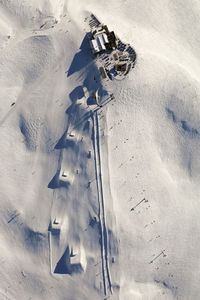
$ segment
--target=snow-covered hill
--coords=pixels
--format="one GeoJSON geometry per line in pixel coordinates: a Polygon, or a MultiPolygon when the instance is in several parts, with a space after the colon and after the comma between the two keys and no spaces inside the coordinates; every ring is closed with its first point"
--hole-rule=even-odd
{"type": "Polygon", "coordinates": [[[112,0],[108,1],[86,0],[26,0],[22,1],[0,0],[0,128],[1,144],[0,193],[1,197],[0,214],[0,239],[1,243],[0,260],[0,299],[43,299],[74,300],[85,299],[156,300],[164,299],[199,300],[199,282],[200,262],[198,237],[200,230],[199,217],[200,171],[199,146],[200,141],[199,74],[200,69],[199,54],[200,5],[198,1],[160,0],[156,1],[112,0]],[[91,12],[123,41],[133,46],[137,54],[137,63],[123,81],[102,79],[97,66],[97,60],[93,59],[86,34],[89,30],[88,19],[91,12]],[[98,89],[100,93],[102,106],[92,105],[93,93],[98,89]]]}

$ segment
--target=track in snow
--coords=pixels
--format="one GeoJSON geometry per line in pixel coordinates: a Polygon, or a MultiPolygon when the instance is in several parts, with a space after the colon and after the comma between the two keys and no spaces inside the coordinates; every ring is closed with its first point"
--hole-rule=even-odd
{"type": "Polygon", "coordinates": [[[106,224],[104,206],[103,186],[102,182],[101,161],[100,149],[99,136],[99,131],[98,112],[96,111],[92,113],[93,127],[93,145],[94,149],[95,167],[96,174],[97,190],[99,206],[99,219],[100,225],[101,245],[101,249],[102,271],[103,283],[104,289],[104,293],[105,295],[112,294],[112,287],[109,268],[108,255],[108,241],[106,224]]]}

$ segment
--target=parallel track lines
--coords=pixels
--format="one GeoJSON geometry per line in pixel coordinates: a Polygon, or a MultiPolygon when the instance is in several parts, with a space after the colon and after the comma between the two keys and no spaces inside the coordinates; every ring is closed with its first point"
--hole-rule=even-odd
{"type": "Polygon", "coordinates": [[[103,186],[102,180],[101,161],[100,149],[99,136],[99,129],[98,114],[99,113],[95,112],[92,115],[94,136],[93,140],[94,152],[95,164],[96,176],[97,188],[99,207],[99,220],[100,224],[101,246],[101,251],[102,267],[102,271],[104,290],[104,294],[108,296],[108,291],[111,295],[112,293],[112,287],[109,268],[108,255],[108,251],[107,247],[108,243],[107,238],[107,231],[105,217],[104,205],[103,186]]]}

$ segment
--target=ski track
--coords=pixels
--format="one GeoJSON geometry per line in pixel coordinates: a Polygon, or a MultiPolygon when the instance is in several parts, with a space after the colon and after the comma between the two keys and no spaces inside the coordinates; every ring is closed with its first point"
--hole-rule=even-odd
{"type": "Polygon", "coordinates": [[[107,232],[105,216],[104,207],[103,185],[102,183],[101,162],[100,150],[99,135],[99,129],[98,114],[96,110],[92,115],[93,125],[94,138],[93,142],[94,150],[95,165],[96,175],[97,190],[99,206],[99,220],[100,224],[101,244],[101,250],[102,268],[102,272],[104,288],[104,294],[108,296],[108,289],[110,294],[112,294],[112,287],[110,275],[108,258],[107,241],[107,232]]]}
{"type": "Polygon", "coordinates": [[[50,270],[50,274],[52,274],[52,248],[51,237],[52,239],[51,235],[51,231],[49,229],[48,234],[49,248],[49,260],[50,270]]]}

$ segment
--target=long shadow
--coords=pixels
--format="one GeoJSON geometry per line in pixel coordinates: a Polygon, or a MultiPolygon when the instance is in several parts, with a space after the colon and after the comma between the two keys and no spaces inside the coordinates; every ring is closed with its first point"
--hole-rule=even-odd
{"type": "Polygon", "coordinates": [[[67,132],[65,132],[59,140],[57,144],[55,145],[54,149],[60,149],[67,148],[65,149],[71,148],[77,153],[79,149],[79,146],[78,146],[76,141],[66,139],[66,136],[67,132]]]}
{"type": "MultiPolygon", "coordinates": [[[[80,86],[78,87],[77,87],[72,91],[70,95],[70,100],[71,98],[72,103],[67,109],[65,112],[68,116],[68,123],[72,122],[71,121],[72,114],[73,110],[75,112],[78,107],[78,105],[76,103],[77,97],[79,97],[82,93],[83,91],[81,89],[82,87],[80,86]]],[[[67,140],[66,141],[66,137],[68,130],[68,125],[67,128],[61,137],[58,141],[54,148],[55,149],[69,148],[71,145],[73,148],[74,144],[69,142],[72,142],[67,140]]]]}
{"type": "Polygon", "coordinates": [[[68,245],[65,251],[60,259],[57,264],[55,268],[54,273],[59,274],[70,274],[70,275],[74,273],[79,273],[83,272],[83,269],[80,263],[71,264],[71,258],[70,260],[71,254],[69,248],[69,246],[68,245]]]}
{"type": "MultiPolygon", "coordinates": [[[[103,88],[101,84],[101,76],[97,66],[96,66],[89,44],[90,33],[87,33],[84,38],[80,47],[80,52],[76,53],[70,66],[68,72],[68,77],[86,67],[90,67],[86,69],[85,70],[85,78],[83,84],[83,86],[87,87],[88,91],[94,91],[99,88],[99,91],[102,96],[106,94],[106,92],[103,88]]],[[[81,98],[84,94],[82,89],[80,85],[78,87],[74,89],[70,95],[70,97],[72,101],[73,102],[79,98],[81,98]]]]}
{"type": "MultiPolygon", "coordinates": [[[[69,126],[67,126],[67,128],[61,137],[58,141],[54,148],[54,149],[73,148],[77,153],[78,149],[78,146],[76,142],[70,139],[65,138],[67,137],[67,135],[69,126]]],[[[79,122],[80,118],[76,118],[79,114],[80,109],[81,109],[79,105],[74,102],[68,107],[68,108],[65,113],[68,115],[68,123],[72,125],[74,127],[78,120],[79,122]]],[[[71,101],[76,101],[76,97],[75,95],[76,93],[73,94],[73,100],[71,101]]]]}
{"type": "Polygon", "coordinates": [[[64,132],[64,133],[58,141],[54,148],[55,149],[61,149],[65,147],[66,136],[66,132],[64,132]]]}
{"type": "Polygon", "coordinates": [[[48,188],[52,189],[56,189],[57,188],[59,184],[59,180],[58,179],[60,170],[57,170],[56,174],[54,176],[51,180],[48,185],[48,188]]]}
{"type": "Polygon", "coordinates": [[[73,103],[78,99],[82,99],[80,98],[84,97],[84,93],[83,88],[82,86],[78,86],[74,88],[74,89],[69,95],[70,98],[72,103],[73,103]]]}
{"type": "Polygon", "coordinates": [[[92,60],[93,59],[91,54],[90,53],[89,41],[90,33],[87,33],[84,38],[80,47],[80,51],[77,53],[76,53],[70,66],[68,72],[67,77],[68,77],[75,73],[79,71],[90,63],[92,60]]]}
{"type": "Polygon", "coordinates": [[[56,174],[54,176],[48,185],[48,188],[53,189],[55,189],[61,187],[69,188],[70,184],[69,182],[66,182],[59,180],[59,176],[60,170],[57,170],[56,174]]]}
{"type": "Polygon", "coordinates": [[[55,268],[54,273],[61,274],[69,274],[71,273],[70,266],[70,251],[68,245],[65,251],[60,259],[57,264],[55,268]]]}
{"type": "Polygon", "coordinates": [[[87,104],[88,106],[95,105],[96,105],[96,101],[95,103],[94,99],[92,94],[91,96],[89,96],[87,100],[87,104]]]}

